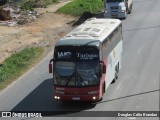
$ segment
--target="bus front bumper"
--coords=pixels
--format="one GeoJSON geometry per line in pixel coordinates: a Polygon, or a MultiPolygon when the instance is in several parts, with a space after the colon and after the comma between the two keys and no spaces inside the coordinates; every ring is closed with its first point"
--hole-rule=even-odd
{"type": "Polygon", "coordinates": [[[99,95],[60,95],[56,94],[55,96],[54,94],[54,98],[55,100],[66,101],[99,101],[100,99],[99,95]]]}

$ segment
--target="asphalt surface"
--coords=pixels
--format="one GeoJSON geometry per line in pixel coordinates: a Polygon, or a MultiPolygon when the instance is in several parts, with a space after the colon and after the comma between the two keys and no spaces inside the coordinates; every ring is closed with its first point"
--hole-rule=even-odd
{"type": "MultiPolygon", "coordinates": [[[[54,119],[62,119],[66,120],[77,119],[85,119],[81,117],[79,118],[76,113],[80,113],[79,116],[83,116],[83,111],[159,111],[160,105],[159,105],[160,75],[160,13],[160,0],[134,0],[133,10],[131,14],[127,16],[127,19],[122,21],[123,23],[123,49],[122,68],[119,74],[118,81],[110,86],[107,90],[102,101],[96,104],[96,103],[88,104],[90,103],[74,103],[72,102],[68,103],[64,103],[56,101],[53,101],[53,85],[52,76],[48,72],[48,63],[51,58],[53,53],[52,51],[37,65],[33,68],[11,85],[0,93],[0,111],[11,111],[9,110],[18,111],[68,111],[67,114],[61,113],[57,113],[63,116],[69,115],[74,116],[72,118],[68,117],[54,117],[54,119]]],[[[140,117],[131,117],[125,118],[117,117],[113,118],[109,117],[106,118],[104,114],[100,118],[96,117],[92,118],[84,118],[90,120],[92,119],[119,120],[138,119],[157,120],[160,118],[140,117]]],[[[98,112],[94,112],[91,114],[98,114],[98,112]]],[[[53,119],[52,117],[47,119],[53,119]]]]}

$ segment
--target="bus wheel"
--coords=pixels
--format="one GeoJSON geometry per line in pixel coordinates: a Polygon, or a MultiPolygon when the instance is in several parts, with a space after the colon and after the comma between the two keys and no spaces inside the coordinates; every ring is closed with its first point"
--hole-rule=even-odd
{"type": "Polygon", "coordinates": [[[111,83],[111,84],[115,83],[118,78],[118,74],[117,67],[116,65],[115,72],[115,76],[111,83]]]}
{"type": "Polygon", "coordinates": [[[115,83],[116,79],[115,81],[115,78],[114,78],[111,83],[111,84],[115,83]]]}
{"type": "Polygon", "coordinates": [[[102,89],[102,96],[99,101],[102,101],[103,100],[103,96],[105,92],[105,82],[102,89]]]}
{"type": "Polygon", "coordinates": [[[116,82],[116,78],[114,78],[111,83],[112,84],[116,82]]]}
{"type": "Polygon", "coordinates": [[[115,78],[117,81],[118,77],[119,68],[117,64],[115,71],[115,78]]]}

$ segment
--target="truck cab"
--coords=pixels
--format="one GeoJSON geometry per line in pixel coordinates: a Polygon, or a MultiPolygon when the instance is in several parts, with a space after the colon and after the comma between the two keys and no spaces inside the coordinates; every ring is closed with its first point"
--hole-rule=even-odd
{"type": "Polygon", "coordinates": [[[104,0],[104,7],[105,5],[104,9],[105,7],[104,12],[104,17],[106,18],[110,17],[108,18],[115,18],[126,19],[128,13],[129,14],[130,14],[132,9],[133,1],[134,0],[104,0]]]}

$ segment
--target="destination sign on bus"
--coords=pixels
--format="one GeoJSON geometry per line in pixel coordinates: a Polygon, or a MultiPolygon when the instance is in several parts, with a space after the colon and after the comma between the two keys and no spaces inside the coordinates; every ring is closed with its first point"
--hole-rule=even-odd
{"type": "Polygon", "coordinates": [[[98,54],[86,53],[76,53],[76,57],[80,59],[81,60],[92,60],[98,58],[98,54]]]}
{"type": "Polygon", "coordinates": [[[75,60],[73,59],[80,60],[98,60],[99,58],[99,54],[94,51],[90,51],[80,52],[76,51],[78,52],[70,51],[58,51],[58,53],[57,51],[55,55],[56,59],[61,60],[75,60]]]}

